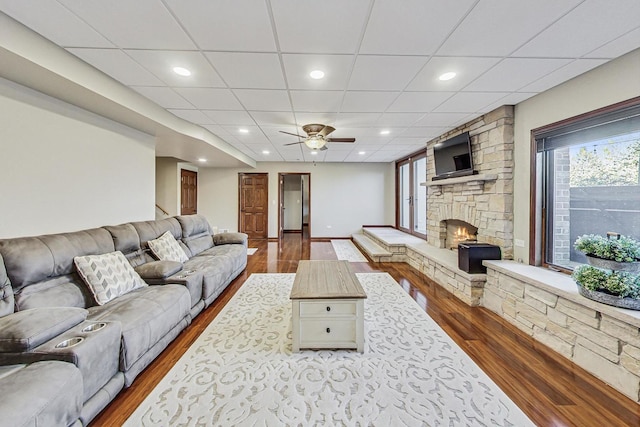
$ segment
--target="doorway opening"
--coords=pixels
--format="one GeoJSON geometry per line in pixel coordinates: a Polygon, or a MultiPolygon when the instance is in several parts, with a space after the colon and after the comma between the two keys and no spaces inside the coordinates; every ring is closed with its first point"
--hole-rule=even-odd
{"type": "Polygon", "coordinates": [[[279,211],[278,215],[279,231],[279,238],[283,237],[284,233],[301,233],[308,236],[311,224],[311,216],[310,173],[279,173],[279,211]]]}

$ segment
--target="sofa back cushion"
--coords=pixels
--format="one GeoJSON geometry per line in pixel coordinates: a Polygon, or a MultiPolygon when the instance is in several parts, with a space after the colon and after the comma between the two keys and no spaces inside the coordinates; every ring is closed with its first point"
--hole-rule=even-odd
{"type": "Polygon", "coordinates": [[[150,240],[147,242],[152,253],[161,261],[173,261],[183,263],[188,261],[188,257],[178,242],[168,230],[163,235],[156,239],[150,240]]]}
{"type": "Polygon", "coordinates": [[[185,215],[175,217],[180,224],[182,231],[182,241],[189,249],[192,255],[192,257],[214,246],[211,227],[205,217],[201,215],[185,215]]]}
{"type": "Polygon", "coordinates": [[[75,271],[73,259],[77,256],[101,254],[115,251],[113,240],[109,232],[101,228],[75,232],[0,240],[0,253],[4,259],[7,274],[16,293],[30,285],[42,282],[65,275],[72,275],[75,271]]]}
{"type": "Polygon", "coordinates": [[[7,275],[2,256],[0,254],[0,317],[10,314],[14,312],[14,297],[13,290],[10,283],[9,279],[7,275]]]}

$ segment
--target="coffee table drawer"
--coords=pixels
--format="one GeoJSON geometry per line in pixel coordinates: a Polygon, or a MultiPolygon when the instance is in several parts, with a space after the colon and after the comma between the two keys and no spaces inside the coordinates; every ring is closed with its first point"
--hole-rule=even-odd
{"type": "Polygon", "coordinates": [[[336,320],[324,319],[300,319],[300,326],[301,346],[310,345],[314,343],[332,344],[336,347],[341,347],[340,343],[353,345],[356,340],[356,324],[355,319],[336,320]]]}
{"type": "Polygon", "coordinates": [[[309,301],[307,302],[300,302],[300,317],[321,315],[323,316],[356,315],[356,301],[309,301]]]}

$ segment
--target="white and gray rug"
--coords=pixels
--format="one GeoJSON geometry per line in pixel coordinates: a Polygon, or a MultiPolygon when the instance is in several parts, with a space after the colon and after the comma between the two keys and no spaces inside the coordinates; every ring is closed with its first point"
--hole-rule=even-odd
{"type": "Polygon", "coordinates": [[[351,240],[331,240],[331,243],[338,258],[338,260],[345,260],[351,262],[365,262],[369,261],[366,258],[352,242],[351,240]]]}
{"type": "Polygon", "coordinates": [[[291,306],[289,295],[295,274],[253,274],[190,348],[127,421],[126,426],[441,426],[529,426],[533,425],[521,411],[402,289],[387,273],[357,274],[368,296],[365,302],[365,354],[348,351],[307,351],[291,354],[291,306]]]}

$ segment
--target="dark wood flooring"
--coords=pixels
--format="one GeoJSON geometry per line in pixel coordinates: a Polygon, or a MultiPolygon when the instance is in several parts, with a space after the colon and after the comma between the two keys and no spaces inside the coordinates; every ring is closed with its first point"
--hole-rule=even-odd
{"type": "MultiPolygon", "coordinates": [[[[576,365],[534,340],[486,309],[469,307],[426,277],[404,263],[351,263],[356,272],[387,271],[418,303],[538,426],[640,426],[640,405],[616,391],[576,365]]],[[[249,256],[247,268],[208,309],[201,313],[135,381],[131,387],[122,391],[110,405],[91,423],[92,427],[121,425],[190,346],[252,273],[295,273],[299,259],[336,259],[331,243],[327,241],[311,241],[300,233],[286,234],[281,242],[261,240],[251,241],[249,246],[259,248],[255,255],[249,256]]]]}

